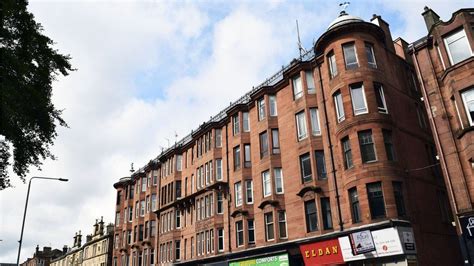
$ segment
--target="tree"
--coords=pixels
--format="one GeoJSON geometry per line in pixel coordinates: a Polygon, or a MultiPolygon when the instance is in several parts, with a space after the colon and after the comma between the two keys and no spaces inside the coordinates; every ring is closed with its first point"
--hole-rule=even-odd
{"type": "Polygon", "coordinates": [[[33,14],[27,11],[28,0],[0,0],[0,18],[1,22],[0,35],[0,190],[10,186],[10,177],[6,169],[13,162],[13,172],[24,182],[30,166],[40,168],[42,161],[47,158],[56,159],[50,151],[50,147],[57,135],[56,129],[57,125],[68,127],[66,123],[61,117],[61,110],[56,109],[51,101],[52,89],[52,83],[60,73],[65,76],[73,70],[69,61],[71,57],[60,54],[57,50],[52,48],[53,41],[42,33],[43,29],[41,25],[35,22],[33,14]],[[10,149],[12,149],[13,159],[11,161],[11,154],[10,149]]]}

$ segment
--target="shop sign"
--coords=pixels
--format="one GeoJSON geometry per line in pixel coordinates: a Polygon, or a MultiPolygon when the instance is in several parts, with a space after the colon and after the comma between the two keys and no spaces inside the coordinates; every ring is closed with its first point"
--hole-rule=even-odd
{"type": "Polygon", "coordinates": [[[413,229],[408,227],[399,227],[398,229],[404,250],[406,254],[416,254],[416,247],[414,237],[413,229]]]}
{"type": "Polygon", "coordinates": [[[370,230],[364,230],[366,231],[361,231],[349,234],[352,248],[352,252],[355,256],[356,255],[367,253],[375,250],[375,246],[372,235],[370,230]]]}
{"type": "Polygon", "coordinates": [[[462,231],[465,238],[469,239],[473,239],[474,237],[474,216],[467,216],[465,217],[460,217],[459,220],[462,231]]]}
{"type": "Polygon", "coordinates": [[[242,261],[230,262],[229,266],[252,266],[256,265],[261,266],[289,266],[289,261],[288,254],[280,254],[278,255],[270,256],[252,259],[244,260],[242,261]]]}
{"type": "Polygon", "coordinates": [[[315,265],[336,264],[344,262],[339,243],[338,239],[334,239],[310,244],[300,245],[300,250],[304,260],[305,265],[315,265]]]}
{"type": "Polygon", "coordinates": [[[399,235],[399,234],[396,228],[387,228],[385,229],[372,231],[371,233],[373,240],[375,250],[367,253],[355,255],[353,253],[353,247],[351,242],[348,236],[340,237],[339,241],[341,248],[341,252],[345,261],[363,260],[364,259],[389,256],[403,254],[403,250],[399,235]]]}

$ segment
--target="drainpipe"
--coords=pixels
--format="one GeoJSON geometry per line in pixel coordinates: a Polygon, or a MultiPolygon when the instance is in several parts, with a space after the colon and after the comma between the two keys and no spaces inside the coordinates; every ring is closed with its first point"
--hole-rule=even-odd
{"type": "Polygon", "coordinates": [[[327,133],[331,162],[333,179],[335,186],[337,208],[338,214],[340,231],[344,231],[340,202],[340,197],[338,189],[338,185],[335,165],[333,152],[333,148],[329,126],[329,122],[327,113],[326,100],[324,92],[323,83],[321,73],[320,65],[318,65],[319,80],[321,88],[323,101],[323,106],[324,114],[326,122],[325,125],[327,133]]]}
{"type": "Polygon", "coordinates": [[[230,197],[230,193],[229,174],[229,156],[228,137],[228,126],[226,123],[225,129],[226,139],[225,137],[226,147],[226,166],[227,170],[226,172],[227,176],[228,190],[228,194],[227,198],[228,198],[227,202],[228,206],[227,205],[228,213],[227,211],[228,221],[228,248],[230,253],[232,249],[231,240],[231,225],[230,208],[231,204],[230,197]]]}

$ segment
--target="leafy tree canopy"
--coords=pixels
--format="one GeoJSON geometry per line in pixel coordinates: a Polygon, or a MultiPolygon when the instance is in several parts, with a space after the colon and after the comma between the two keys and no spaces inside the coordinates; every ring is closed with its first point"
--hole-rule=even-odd
{"type": "Polygon", "coordinates": [[[13,171],[20,179],[24,181],[30,166],[40,167],[44,159],[48,158],[55,159],[49,149],[57,135],[56,129],[57,125],[68,127],[66,123],[61,117],[61,110],[56,109],[51,101],[52,89],[52,83],[59,74],[66,75],[73,70],[69,61],[71,57],[60,54],[57,50],[52,48],[53,41],[42,33],[42,26],[35,22],[33,14],[27,11],[28,2],[24,0],[0,0],[0,19],[1,23],[0,34],[0,190],[10,186],[10,177],[6,169],[13,161],[13,171]],[[1,135],[5,138],[3,143],[1,135]]]}

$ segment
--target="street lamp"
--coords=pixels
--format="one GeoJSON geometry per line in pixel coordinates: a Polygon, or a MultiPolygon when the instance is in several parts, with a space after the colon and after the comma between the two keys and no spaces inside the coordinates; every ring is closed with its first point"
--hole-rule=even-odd
{"type": "Polygon", "coordinates": [[[19,243],[18,253],[17,260],[17,266],[19,266],[20,255],[21,251],[23,236],[25,222],[27,209],[29,197],[31,182],[33,179],[37,179],[56,180],[66,182],[68,181],[68,179],[60,178],[40,177],[34,177],[30,178],[28,187],[25,205],[23,218],[21,232],[19,243]]]}

